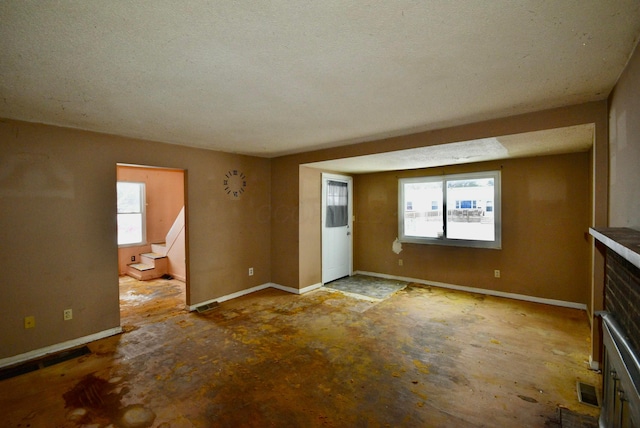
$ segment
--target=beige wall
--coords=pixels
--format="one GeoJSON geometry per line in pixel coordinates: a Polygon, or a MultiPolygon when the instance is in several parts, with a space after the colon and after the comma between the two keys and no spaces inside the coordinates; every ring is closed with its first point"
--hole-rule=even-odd
{"type": "MultiPolygon", "coordinates": [[[[269,160],[8,120],[0,120],[0,198],[2,202],[0,217],[2,246],[13,250],[2,252],[1,266],[3,270],[0,335],[3,344],[0,359],[113,328],[119,326],[117,251],[115,216],[116,163],[147,165],[187,170],[188,304],[195,304],[270,282],[295,288],[316,285],[321,280],[320,238],[320,170],[300,166],[309,162],[587,123],[596,123],[596,139],[591,168],[593,209],[590,225],[602,226],[606,219],[607,195],[607,157],[602,148],[607,146],[607,103],[597,102],[457,127],[269,160]],[[248,188],[240,200],[233,200],[224,193],[222,183],[225,171],[237,169],[247,174],[248,188]],[[25,330],[22,321],[27,314],[36,316],[36,328],[25,330]],[[62,311],[67,308],[74,309],[74,321],[62,322],[62,311]],[[255,276],[247,276],[248,267],[254,267],[255,276]]],[[[526,287],[507,263],[498,267],[505,273],[498,285],[490,278],[478,286],[533,295],[550,296],[545,286],[526,287]]],[[[386,258],[391,244],[386,236],[386,249],[371,248],[371,253],[382,261],[384,273],[393,273],[397,266],[386,258]]],[[[406,250],[402,253],[407,269],[415,269],[421,250],[406,250]]],[[[553,295],[564,300],[579,300],[583,295],[572,288],[553,295]]],[[[368,254],[356,249],[356,268],[366,270],[368,254]]],[[[459,284],[467,280],[442,272],[435,280],[459,284]]],[[[465,258],[474,263],[500,261],[469,255],[465,258]]],[[[543,278],[563,274],[554,268],[549,272],[540,272],[543,278]]],[[[568,268],[580,275],[582,265],[568,268]]],[[[537,254],[520,254],[520,257],[541,257],[537,254]]],[[[356,217],[356,233],[364,233],[360,228],[356,217]]],[[[360,209],[358,215],[373,215],[360,209]]]]}
{"type": "MultiPolygon", "coordinates": [[[[139,254],[149,252],[151,243],[163,243],[168,232],[184,204],[184,171],[162,168],[136,167],[119,165],[117,169],[117,181],[123,181],[140,182],[145,183],[146,213],[146,245],[122,247],[118,249],[118,266],[120,275],[125,273],[127,264],[132,263],[131,259],[133,255],[139,262],[139,254]]],[[[185,268],[181,267],[179,271],[183,272],[185,268]]]]}
{"type": "Polygon", "coordinates": [[[610,122],[610,203],[609,207],[610,225],[614,227],[629,227],[640,231],[640,48],[636,47],[636,50],[624,72],[621,76],[610,98],[610,110],[609,114],[610,122]]]}
{"type": "MultiPolygon", "coordinates": [[[[594,222],[597,227],[627,227],[640,230],[640,73],[640,47],[639,43],[609,97],[608,104],[608,136],[607,157],[602,152],[594,158],[594,165],[609,169],[608,181],[603,179],[594,183],[595,196],[600,198],[594,204],[594,218],[602,220],[594,222]]],[[[595,244],[600,247],[594,252],[593,263],[593,283],[590,310],[592,314],[596,311],[604,309],[604,291],[605,271],[604,249],[601,244],[595,244]]],[[[592,328],[592,358],[596,361],[601,361],[601,335],[598,328],[600,321],[593,317],[592,328]]]]}
{"type": "Polygon", "coordinates": [[[589,260],[591,244],[587,237],[590,219],[589,152],[566,155],[540,157],[408,171],[356,175],[354,185],[356,225],[354,240],[356,270],[381,273],[452,284],[586,304],[590,295],[590,277],[589,260]],[[502,177],[502,250],[411,244],[403,244],[403,251],[398,255],[391,251],[393,241],[398,235],[398,179],[408,177],[453,174],[501,169],[502,177]],[[494,278],[494,269],[501,270],[501,278],[494,278]],[[398,259],[403,260],[403,266],[399,266],[398,259]]]}
{"type": "MultiPolygon", "coordinates": [[[[299,257],[300,242],[299,227],[299,165],[293,158],[285,157],[272,160],[271,171],[272,186],[271,193],[271,254],[273,255],[271,268],[272,276],[271,282],[284,286],[295,288],[299,288],[300,280],[299,274],[300,270],[299,257]]],[[[301,245],[320,245],[317,243],[309,242],[305,240],[301,245]]],[[[313,230],[302,235],[305,236],[313,236],[313,230]]]]}
{"type": "Polygon", "coordinates": [[[265,159],[183,147],[8,120],[0,120],[0,214],[2,255],[0,260],[3,276],[1,287],[0,359],[119,327],[119,315],[116,222],[116,163],[159,166],[187,170],[187,199],[188,303],[194,304],[270,282],[270,198],[271,180],[270,161],[265,159]],[[246,174],[248,185],[241,199],[232,201],[224,192],[222,182],[225,172],[236,168],[246,174]],[[30,314],[36,317],[36,328],[24,330],[23,319],[30,314]],[[63,321],[62,311],[73,308],[73,321],[63,321]],[[248,267],[254,267],[255,275],[248,277],[248,267]]]}
{"type": "MultiPolygon", "coordinates": [[[[320,248],[320,234],[313,230],[319,226],[311,222],[299,223],[298,212],[308,213],[319,208],[313,206],[312,198],[300,198],[299,182],[301,178],[307,188],[314,179],[320,187],[320,171],[313,172],[301,169],[300,165],[326,160],[461,141],[590,123],[595,124],[595,136],[593,162],[590,169],[593,187],[591,191],[594,208],[589,225],[606,226],[607,186],[607,157],[605,152],[607,147],[607,103],[602,101],[522,115],[484,122],[359,144],[286,156],[274,159],[272,165],[272,177],[274,181],[272,196],[272,254],[277,254],[272,263],[272,282],[300,289],[315,284],[321,276],[321,262],[315,250],[309,252],[308,248],[320,248]]],[[[353,228],[358,227],[358,217],[353,228]]],[[[535,294],[537,290],[523,294],[535,294]]],[[[516,292],[517,288],[508,292],[516,292]]]]}
{"type": "Polygon", "coordinates": [[[315,285],[321,283],[322,279],[317,267],[322,261],[321,235],[322,231],[321,222],[321,171],[316,169],[300,166],[300,204],[301,208],[299,213],[300,235],[300,261],[299,284],[315,285]]]}

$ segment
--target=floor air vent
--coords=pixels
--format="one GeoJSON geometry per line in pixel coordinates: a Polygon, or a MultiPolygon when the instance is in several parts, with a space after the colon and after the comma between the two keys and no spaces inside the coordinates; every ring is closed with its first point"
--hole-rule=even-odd
{"type": "Polygon", "coordinates": [[[596,407],[599,407],[599,401],[597,392],[596,388],[592,385],[587,384],[577,381],[577,393],[579,401],[582,403],[596,407]]]}
{"type": "Polygon", "coordinates": [[[211,303],[210,303],[197,307],[196,310],[199,313],[203,313],[214,309],[220,306],[218,302],[213,302],[211,303]]]}
{"type": "Polygon", "coordinates": [[[86,346],[67,350],[52,354],[36,360],[29,361],[13,366],[2,369],[0,369],[0,380],[8,379],[43,368],[52,366],[56,364],[86,355],[91,353],[90,349],[86,346]]]}

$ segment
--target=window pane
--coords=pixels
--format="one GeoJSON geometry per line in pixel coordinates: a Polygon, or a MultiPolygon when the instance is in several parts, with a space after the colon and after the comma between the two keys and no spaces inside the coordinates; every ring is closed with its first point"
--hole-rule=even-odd
{"type": "Polygon", "coordinates": [[[118,213],[140,213],[142,205],[141,202],[141,183],[117,182],[117,201],[118,213]]]}
{"type": "Polygon", "coordinates": [[[400,242],[498,249],[502,249],[500,195],[500,171],[485,171],[483,172],[408,178],[399,179],[398,196],[398,235],[400,242]]]}
{"type": "Polygon", "coordinates": [[[145,242],[144,207],[145,200],[144,193],[144,183],[128,182],[117,182],[117,208],[118,238],[118,245],[141,244],[145,242]]]}
{"type": "Polygon", "coordinates": [[[412,182],[404,183],[404,236],[439,238],[443,233],[442,201],[442,181],[433,181],[431,182],[412,182]]]}
{"type": "Polygon", "coordinates": [[[140,243],[143,241],[142,219],[142,214],[117,214],[118,236],[118,245],[122,245],[140,243]]]}
{"type": "Polygon", "coordinates": [[[477,179],[451,180],[447,181],[447,204],[449,208],[447,212],[447,238],[454,239],[489,241],[495,241],[495,223],[493,213],[493,207],[495,196],[494,178],[479,178],[477,179]]]}
{"type": "Polygon", "coordinates": [[[328,181],[327,183],[326,196],[326,227],[343,227],[348,225],[348,187],[346,182],[328,181]]]}

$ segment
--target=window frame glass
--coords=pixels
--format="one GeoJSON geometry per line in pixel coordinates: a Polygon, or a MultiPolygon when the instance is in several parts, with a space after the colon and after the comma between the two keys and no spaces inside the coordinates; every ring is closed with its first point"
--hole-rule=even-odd
{"type": "MultiPolygon", "coordinates": [[[[501,170],[433,176],[398,178],[398,238],[401,243],[408,243],[453,246],[479,248],[502,249],[501,194],[501,170]],[[475,211],[479,209],[481,204],[474,199],[470,200],[448,200],[448,183],[454,181],[486,180],[493,179],[493,199],[485,201],[484,212],[478,215],[485,216],[488,212],[493,214],[493,240],[453,238],[447,236],[447,225],[451,220],[451,210],[456,209],[456,203],[462,207],[471,204],[471,208],[475,211]],[[407,202],[413,207],[417,205],[415,200],[407,201],[405,192],[407,184],[419,184],[423,183],[436,189],[437,183],[441,183],[442,200],[441,215],[435,213],[434,217],[441,218],[441,227],[437,227],[440,223],[436,221],[432,228],[438,233],[431,233],[432,237],[415,235],[405,230],[407,202]]],[[[424,205],[432,208],[435,206],[430,196],[425,196],[424,205]]]]}
{"type": "Polygon", "coordinates": [[[131,185],[136,185],[139,192],[138,201],[138,206],[133,209],[131,207],[131,201],[128,201],[129,208],[121,206],[120,201],[118,201],[117,212],[118,234],[117,236],[118,248],[146,245],[146,186],[144,182],[117,181],[117,188],[120,184],[131,185]],[[132,216],[139,217],[139,221],[141,229],[141,241],[121,243],[120,228],[123,223],[120,220],[121,218],[132,217],[132,216]]]}

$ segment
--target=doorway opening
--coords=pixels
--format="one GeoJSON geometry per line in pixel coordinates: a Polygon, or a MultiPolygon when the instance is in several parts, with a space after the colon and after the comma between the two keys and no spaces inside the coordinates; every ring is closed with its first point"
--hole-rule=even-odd
{"type": "Polygon", "coordinates": [[[352,177],[326,173],[322,173],[322,283],[326,284],[337,279],[352,275],[353,271],[353,237],[352,233],[353,213],[353,190],[352,177]]]}
{"type": "Polygon", "coordinates": [[[117,212],[118,226],[118,264],[121,318],[131,323],[130,317],[133,313],[148,317],[160,316],[164,310],[175,310],[176,303],[184,309],[188,304],[188,274],[186,203],[186,170],[180,169],[118,163],[116,167],[118,202],[117,212]],[[172,301],[171,308],[165,306],[168,301],[172,301]]]}

